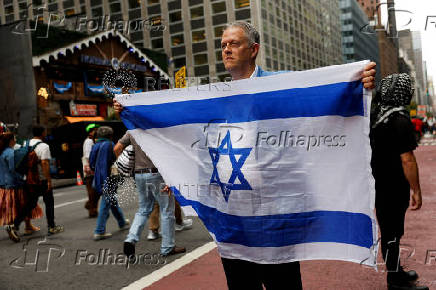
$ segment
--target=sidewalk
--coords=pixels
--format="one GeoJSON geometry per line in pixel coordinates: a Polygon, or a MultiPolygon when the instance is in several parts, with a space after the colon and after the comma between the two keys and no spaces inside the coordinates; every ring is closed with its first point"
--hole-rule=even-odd
{"type": "MultiPolygon", "coordinates": [[[[402,262],[407,268],[416,270],[420,276],[419,280],[431,289],[436,289],[436,246],[435,242],[436,232],[436,146],[423,146],[418,148],[416,155],[419,164],[421,184],[423,195],[423,208],[418,211],[408,211],[406,218],[405,235],[402,240],[402,262]]],[[[384,266],[380,265],[378,271],[350,262],[332,261],[303,261],[301,265],[303,288],[307,290],[333,289],[338,290],[368,290],[387,289],[384,266]]],[[[151,285],[146,289],[157,290],[172,290],[227,289],[225,277],[217,250],[216,249],[151,285]]],[[[379,263],[383,262],[380,257],[379,263]]]]}

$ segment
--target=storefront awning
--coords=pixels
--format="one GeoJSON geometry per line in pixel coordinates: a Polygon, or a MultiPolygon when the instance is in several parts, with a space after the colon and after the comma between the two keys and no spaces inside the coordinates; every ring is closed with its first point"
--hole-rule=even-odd
{"type": "Polygon", "coordinates": [[[67,116],[65,117],[69,123],[84,122],[93,122],[102,121],[106,120],[104,118],[100,116],[94,117],[73,117],[67,116]]]}

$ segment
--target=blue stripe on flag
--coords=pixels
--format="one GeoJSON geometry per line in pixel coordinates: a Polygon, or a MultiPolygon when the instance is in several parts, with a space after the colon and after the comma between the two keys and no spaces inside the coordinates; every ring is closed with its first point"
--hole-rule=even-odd
{"type": "Polygon", "coordinates": [[[333,115],[347,117],[364,115],[363,94],[363,86],[360,80],[305,88],[297,88],[275,91],[271,91],[249,94],[241,94],[224,97],[200,100],[195,100],[149,105],[126,106],[121,115],[125,124],[128,129],[134,129],[139,128],[143,129],[162,128],[185,124],[200,123],[234,123],[283,118],[308,117],[313,117],[333,115]]]}
{"type": "Polygon", "coordinates": [[[171,187],[177,199],[181,206],[192,206],[196,211],[198,215],[205,225],[209,232],[213,233],[218,242],[238,244],[250,247],[280,247],[305,243],[324,242],[344,243],[369,248],[373,245],[372,224],[370,217],[364,214],[338,211],[319,211],[261,216],[239,216],[223,213],[214,208],[204,205],[199,202],[185,199],[175,187],[171,187]]]}

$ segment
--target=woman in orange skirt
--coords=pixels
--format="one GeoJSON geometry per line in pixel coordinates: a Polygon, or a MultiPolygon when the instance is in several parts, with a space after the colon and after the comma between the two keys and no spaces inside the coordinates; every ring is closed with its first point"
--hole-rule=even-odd
{"type": "MultiPolygon", "coordinates": [[[[13,224],[13,220],[24,207],[26,201],[24,189],[24,182],[22,177],[15,171],[14,154],[13,148],[15,144],[15,138],[14,134],[10,132],[7,132],[0,135],[0,225],[8,225],[13,224]]],[[[24,234],[32,234],[32,233],[40,230],[40,228],[33,225],[32,226],[31,219],[41,218],[43,214],[42,208],[37,205],[32,211],[30,215],[25,220],[26,225],[24,234]]]]}

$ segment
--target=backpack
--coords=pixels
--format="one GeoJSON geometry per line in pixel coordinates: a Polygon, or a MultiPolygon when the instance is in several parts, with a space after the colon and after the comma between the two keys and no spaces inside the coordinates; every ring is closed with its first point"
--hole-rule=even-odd
{"type": "MultiPolygon", "coordinates": [[[[29,174],[32,179],[38,178],[32,182],[39,182],[39,177],[37,165],[38,163],[38,158],[35,151],[34,151],[37,146],[43,142],[39,142],[32,146],[29,145],[30,141],[28,139],[24,145],[20,148],[14,151],[14,158],[15,170],[16,172],[27,176],[27,181],[29,181],[29,174]],[[34,176],[35,174],[36,172],[36,176],[34,176]]],[[[34,184],[36,183],[31,183],[34,184]]]]}

